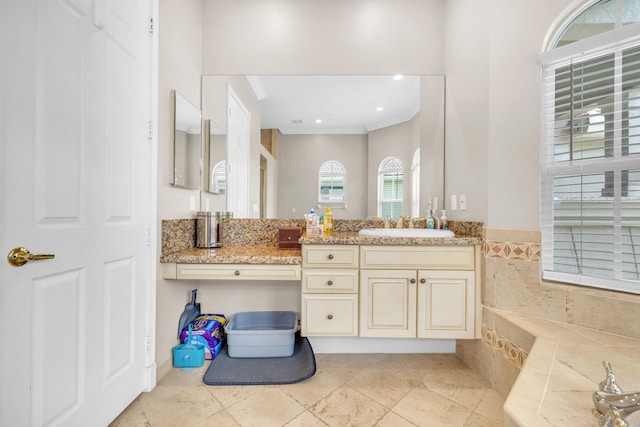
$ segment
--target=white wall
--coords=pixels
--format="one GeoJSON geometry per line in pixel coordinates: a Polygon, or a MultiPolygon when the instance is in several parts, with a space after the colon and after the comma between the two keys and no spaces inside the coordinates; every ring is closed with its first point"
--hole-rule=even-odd
{"type": "MultiPolygon", "coordinates": [[[[157,186],[158,208],[157,219],[187,218],[196,216],[189,208],[191,196],[199,201],[199,191],[176,188],[170,185],[172,178],[172,127],[171,90],[175,89],[194,105],[200,106],[201,44],[202,33],[201,27],[202,0],[194,0],[187,2],[179,0],[162,0],[159,4],[159,21],[157,27],[159,37],[158,112],[158,181],[157,186]]],[[[178,319],[189,297],[192,284],[185,281],[166,281],[161,278],[159,262],[156,295],[156,360],[159,367],[158,378],[162,376],[170,366],[171,349],[177,342],[178,319]]],[[[161,225],[159,221],[157,230],[158,240],[157,255],[161,254],[161,225]]]]}
{"type": "Polygon", "coordinates": [[[479,220],[492,227],[528,229],[539,229],[540,72],[538,59],[547,33],[554,22],[572,0],[513,1],[509,0],[449,0],[446,5],[446,73],[447,77],[446,146],[446,195],[466,193],[468,210],[448,213],[452,219],[479,220]]]}
{"type": "Polygon", "coordinates": [[[444,0],[353,0],[347,1],[325,0],[247,0],[241,1],[205,0],[204,21],[203,69],[206,74],[443,74],[444,68],[444,0]]]}
{"type": "Polygon", "coordinates": [[[362,134],[350,135],[298,135],[280,134],[278,145],[278,158],[280,173],[278,177],[279,194],[278,201],[278,218],[303,218],[303,214],[308,213],[309,209],[314,208],[319,213],[324,213],[324,208],[318,211],[318,174],[320,166],[325,162],[331,160],[337,160],[345,166],[347,173],[347,187],[346,191],[347,209],[332,207],[336,219],[350,218],[352,219],[367,217],[366,192],[362,190],[367,187],[367,135],[362,134]]]}

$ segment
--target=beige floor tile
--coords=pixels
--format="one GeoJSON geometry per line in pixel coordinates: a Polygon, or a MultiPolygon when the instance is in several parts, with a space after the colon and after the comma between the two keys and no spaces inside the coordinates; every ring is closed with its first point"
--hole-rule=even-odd
{"type": "Polygon", "coordinates": [[[411,390],[392,410],[397,414],[415,424],[421,426],[433,426],[462,427],[469,417],[472,411],[468,408],[443,397],[429,390],[411,390]]]}
{"type": "Polygon", "coordinates": [[[327,425],[315,416],[309,411],[305,411],[294,419],[285,425],[287,427],[326,427],[327,425]]]}
{"type": "Polygon", "coordinates": [[[410,427],[417,425],[403,418],[397,414],[393,412],[388,412],[376,425],[376,427],[410,427]]]}
{"type": "Polygon", "coordinates": [[[467,421],[465,422],[464,427],[502,427],[503,425],[502,421],[498,421],[488,418],[476,413],[472,413],[469,417],[467,421]]]}
{"type": "Polygon", "coordinates": [[[233,405],[227,409],[233,418],[242,426],[256,426],[260,427],[277,426],[282,426],[288,423],[302,413],[306,409],[281,390],[277,388],[262,388],[249,396],[233,405]]]}
{"type": "MultiPolygon", "coordinates": [[[[153,392],[141,394],[109,427],[154,427],[177,426],[202,427],[291,426],[337,427],[350,426],[378,427],[433,426],[491,427],[501,425],[503,400],[486,382],[476,375],[454,354],[316,354],[317,370],[313,377],[297,384],[265,386],[207,386],[202,383],[202,377],[209,364],[186,371],[174,368],[160,380],[153,392]]],[[[616,361],[621,369],[623,363],[616,361]]]]}
{"type": "Polygon", "coordinates": [[[139,398],[135,399],[109,427],[147,427],[151,425],[149,422],[139,398]]]}
{"type": "Polygon", "coordinates": [[[311,407],[310,411],[320,419],[330,426],[340,427],[347,426],[372,426],[385,415],[386,409],[372,399],[353,389],[346,386],[342,386],[327,397],[323,399],[311,407]]]}
{"type": "Polygon", "coordinates": [[[375,367],[370,367],[364,369],[357,375],[347,383],[348,386],[371,398],[386,408],[390,409],[411,390],[411,387],[403,377],[398,375],[390,375],[389,370],[375,367]]]}
{"type": "Polygon", "coordinates": [[[329,374],[321,371],[316,373],[314,376],[307,380],[299,383],[282,386],[280,388],[282,391],[294,399],[303,406],[307,408],[328,395],[342,385],[342,382],[329,374]]]}
{"type": "Polygon", "coordinates": [[[236,403],[245,399],[255,393],[264,388],[263,386],[207,386],[207,391],[221,403],[224,408],[228,408],[236,403]]]}
{"type": "Polygon", "coordinates": [[[504,401],[500,395],[494,389],[487,389],[483,395],[480,403],[476,407],[474,412],[497,422],[502,426],[504,413],[503,409],[504,401]]]}
{"type": "Polygon", "coordinates": [[[195,424],[185,424],[185,426],[194,427],[240,427],[241,425],[237,423],[235,419],[229,414],[227,410],[222,410],[200,422],[195,424]]]}
{"type": "Polygon", "coordinates": [[[488,382],[470,370],[446,368],[448,369],[435,369],[424,374],[423,380],[428,389],[442,396],[473,410],[479,404],[485,391],[490,388],[488,382]]]}
{"type": "Polygon", "coordinates": [[[205,385],[193,386],[169,386],[162,384],[155,387],[154,393],[146,393],[141,396],[141,401],[146,415],[152,426],[160,426],[164,427],[185,425],[185,419],[191,424],[198,423],[223,409],[220,403],[208,393],[205,385]]]}

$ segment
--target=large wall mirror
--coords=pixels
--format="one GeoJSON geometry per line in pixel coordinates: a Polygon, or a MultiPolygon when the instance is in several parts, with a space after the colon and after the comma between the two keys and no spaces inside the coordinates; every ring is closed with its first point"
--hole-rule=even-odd
{"type": "MultiPolygon", "coordinates": [[[[260,129],[278,129],[280,136],[276,161],[277,179],[274,202],[277,206],[275,217],[282,218],[301,217],[306,210],[318,204],[317,187],[319,166],[325,162],[321,153],[298,147],[310,139],[340,147],[340,158],[330,159],[339,161],[346,166],[349,186],[345,207],[337,210],[336,218],[359,219],[375,215],[376,176],[379,165],[384,156],[396,154],[405,158],[405,176],[408,181],[412,176],[411,163],[416,148],[420,148],[420,205],[421,217],[432,197],[438,197],[442,210],[444,198],[444,76],[405,76],[402,83],[395,82],[392,76],[343,75],[323,76],[242,76],[204,75],[202,79],[202,115],[210,124],[205,143],[203,201],[215,203],[211,210],[226,210],[224,194],[234,190],[225,186],[224,173],[226,150],[227,91],[230,84],[235,89],[243,84],[249,87],[259,102],[259,108],[250,114],[260,116],[260,129]],[[365,147],[357,150],[341,150],[353,139],[365,147]],[[409,131],[390,131],[403,126],[409,131]],[[323,123],[317,123],[316,119],[323,119],[323,123]]],[[[260,153],[252,151],[251,156],[260,157],[260,153]]],[[[252,176],[259,177],[258,170],[252,176]]],[[[406,214],[412,214],[408,206],[406,214]]]]}
{"type": "Polygon", "coordinates": [[[173,171],[172,184],[177,187],[192,189],[200,189],[201,177],[202,133],[202,127],[201,114],[199,109],[174,89],[173,94],[174,129],[173,136],[173,171]]]}

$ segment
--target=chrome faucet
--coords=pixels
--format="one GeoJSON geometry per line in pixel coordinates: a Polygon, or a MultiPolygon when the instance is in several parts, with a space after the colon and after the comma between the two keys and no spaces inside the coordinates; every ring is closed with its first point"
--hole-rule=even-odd
{"type": "Polygon", "coordinates": [[[613,427],[624,427],[629,425],[624,418],[640,409],[640,392],[628,393],[624,393],[617,383],[609,362],[604,360],[602,363],[606,371],[606,379],[599,383],[599,391],[594,392],[592,396],[595,408],[594,414],[600,418],[600,426],[613,427]]]}

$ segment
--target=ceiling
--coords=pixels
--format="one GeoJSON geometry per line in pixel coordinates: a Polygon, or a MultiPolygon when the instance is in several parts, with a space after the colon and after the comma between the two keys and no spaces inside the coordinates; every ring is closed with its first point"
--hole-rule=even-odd
{"type": "Polygon", "coordinates": [[[261,129],[278,129],[285,134],[363,134],[373,130],[410,120],[420,110],[420,76],[405,76],[398,80],[391,76],[317,75],[262,75],[247,77],[261,103],[261,129]],[[317,118],[323,122],[317,123],[317,118]],[[382,107],[381,112],[376,109],[382,107]]]}

